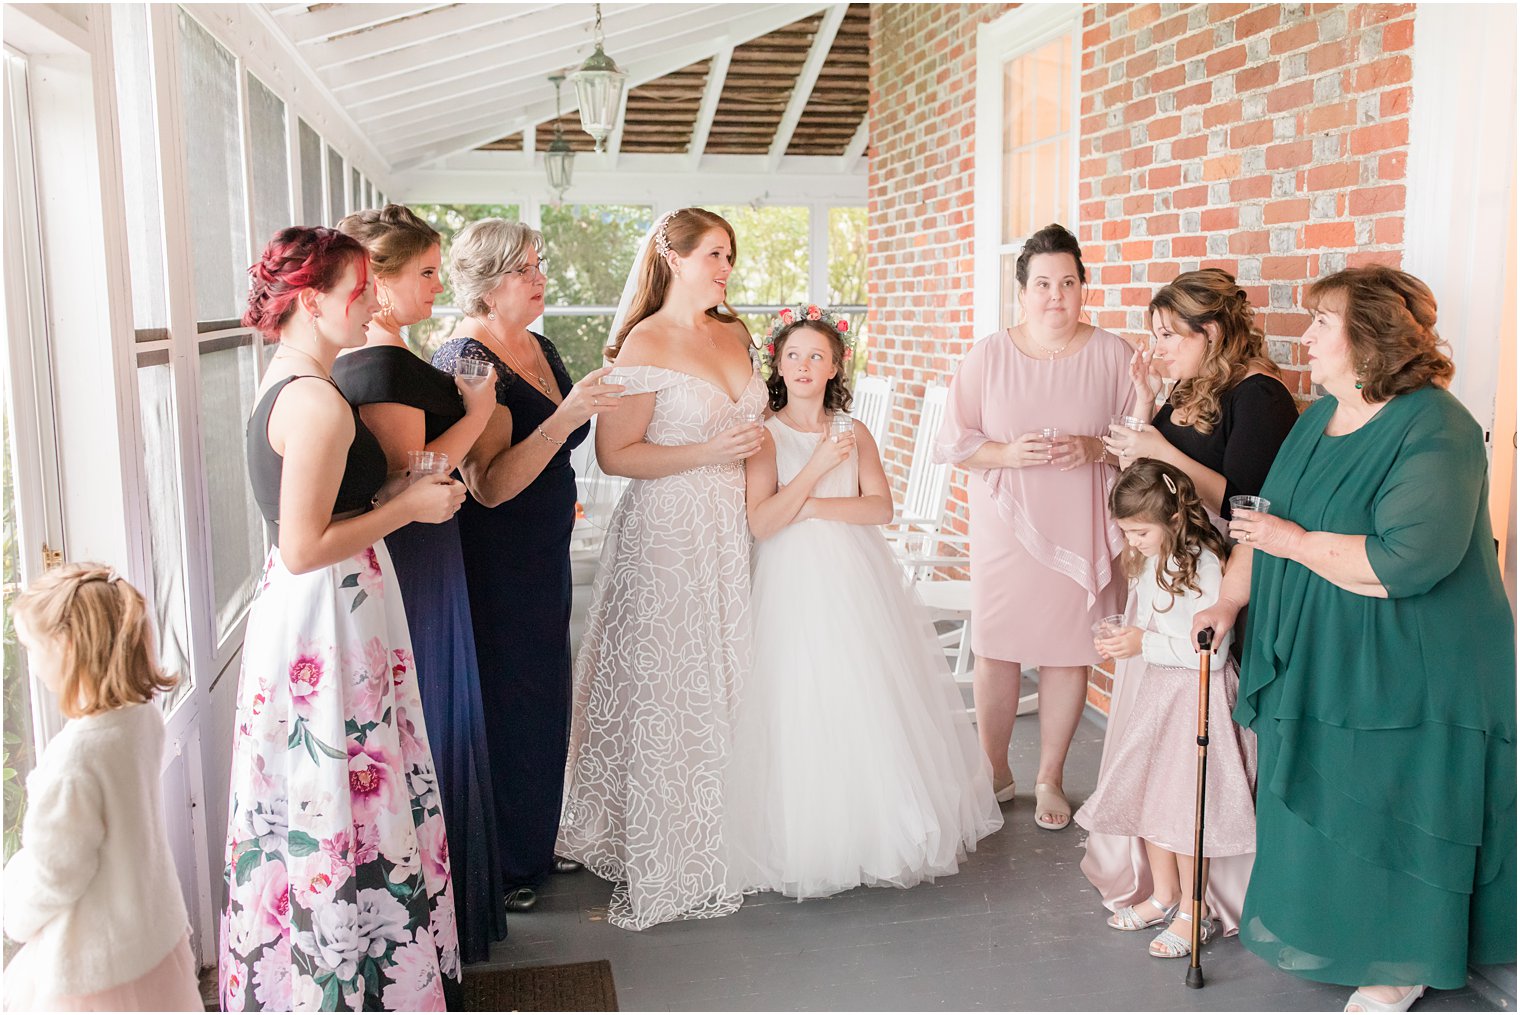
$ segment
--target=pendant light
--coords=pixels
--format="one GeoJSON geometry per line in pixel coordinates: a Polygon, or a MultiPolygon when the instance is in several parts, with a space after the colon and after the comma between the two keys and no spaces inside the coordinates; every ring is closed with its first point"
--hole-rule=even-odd
{"type": "Polygon", "coordinates": [[[597,152],[603,152],[605,139],[613,132],[620,109],[627,75],[603,49],[602,14],[599,2],[595,7],[594,52],[579,69],[570,74],[570,80],[576,92],[582,129],[593,137],[597,152]]]}
{"type": "Polygon", "coordinates": [[[564,137],[560,119],[560,87],[564,79],[564,75],[556,74],[549,77],[555,88],[556,102],[556,113],[553,138],[544,153],[544,162],[550,187],[555,191],[558,199],[562,199],[565,192],[571,185],[574,158],[575,154],[568,141],[564,137]]]}

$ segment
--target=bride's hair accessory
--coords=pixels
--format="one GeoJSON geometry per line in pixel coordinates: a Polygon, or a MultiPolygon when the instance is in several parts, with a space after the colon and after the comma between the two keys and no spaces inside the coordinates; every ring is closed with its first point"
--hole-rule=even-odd
{"type": "Polygon", "coordinates": [[[654,245],[657,253],[663,260],[670,252],[670,245],[668,235],[668,223],[676,212],[668,212],[659,219],[654,234],[654,245]]]}
{"type": "Polygon", "coordinates": [[[762,343],[767,366],[773,366],[777,338],[782,332],[796,324],[810,322],[820,322],[834,331],[843,346],[842,360],[848,364],[853,357],[855,341],[850,333],[848,320],[831,309],[811,304],[799,304],[791,307],[783,307],[776,316],[762,343]]]}

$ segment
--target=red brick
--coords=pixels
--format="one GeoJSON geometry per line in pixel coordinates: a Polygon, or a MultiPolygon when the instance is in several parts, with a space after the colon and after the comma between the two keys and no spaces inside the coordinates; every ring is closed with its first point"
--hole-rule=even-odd
{"type": "Polygon", "coordinates": [[[1237,21],[1235,27],[1235,40],[1241,41],[1251,36],[1279,25],[1281,9],[1279,4],[1266,4],[1260,8],[1243,15],[1237,21]]]}
{"type": "Polygon", "coordinates": [[[1181,35],[1187,29],[1187,16],[1184,12],[1159,22],[1152,28],[1152,41],[1154,45],[1160,45],[1181,35]]]}
{"type": "Polygon", "coordinates": [[[1121,244],[1121,257],[1129,261],[1141,261],[1148,260],[1152,257],[1153,249],[1153,243],[1149,240],[1132,240],[1121,244]]]}
{"type": "Polygon", "coordinates": [[[1160,21],[1161,13],[1159,5],[1155,4],[1143,5],[1129,9],[1128,26],[1129,30],[1133,32],[1160,21]]]}
{"type": "Polygon", "coordinates": [[[1273,281],[1298,280],[1308,277],[1307,257],[1300,255],[1292,256],[1272,256],[1262,257],[1261,270],[1263,278],[1273,281]]]}
{"type": "Polygon", "coordinates": [[[1150,49],[1129,59],[1125,65],[1125,73],[1128,77],[1137,78],[1149,73],[1156,68],[1158,55],[1157,50],[1150,49]]]}
{"type": "Polygon", "coordinates": [[[1199,134],[1184,138],[1180,138],[1172,143],[1172,158],[1180,160],[1189,160],[1199,158],[1207,154],[1208,146],[1208,139],[1206,135],[1199,134]]]}
{"type": "Polygon", "coordinates": [[[1239,223],[1239,217],[1238,208],[1232,207],[1207,208],[1201,213],[1200,226],[1204,231],[1217,231],[1236,229],[1239,223]]]}
{"type": "Polygon", "coordinates": [[[1121,303],[1130,306],[1143,306],[1149,303],[1153,290],[1146,288],[1123,288],[1121,292],[1121,303]]]}
{"type": "Polygon", "coordinates": [[[1150,190],[1158,190],[1179,186],[1181,178],[1181,165],[1170,165],[1152,168],[1147,172],[1146,185],[1150,190]]]}
{"type": "Polygon", "coordinates": [[[1251,5],[1247,4],[1210,4],[1208,10],[1208,22],[1215,24],[1237,16],[1249,10],[1251,5]]]}
{"type": "Polygon", "coordinates": [[[1412,65],[1409,55],[1396,55],[1368,64],[1359,65],[1347,71],[1346,81],[1349,91],[1356,93],[1372,91],[1393,85],[1404,84],[1412,79],[1412,65]]]}
{"type": "Polygon", "coordinates": [[[1380,95],[1380,115],[1384,118],[1389,118],[1408,115],[1410,109],[1411,91],[1409,87],[1388,90],[1380,95]]]}
{"type": "Polygon", "coordinates": [[[1181,63],[1177,63],[1151,74],[1147,83],[1147,87],[1150,94],[1157,95],[1171,90],[1185,84],[1185,68],[1181,63]]]}
{"type": "Polygon", "coordinates": [[[1271,195],[1272,182],[1271,177],[1264,175],[1233,180],[1230,185],[1230,197],[1232,201],[1243,201],[1265,198],[1271,195]]]}
{"type": "Polygon", "coordinates": [[[1206,251],[1206,239],[1202,236],[1177,236],[1171,242],[1172,255],[1178,257],[1201,257],[1206,251]]]}
{"type": "Polygon", "coordinates": [[[1229,250],[1236,254],[1260,254],[1267,253],[1270,249],[1268,232],[1264,230],[1257,231],[1243,231],[1232,233],[1229,238],[1229,250]]]}
{"type": "Polygon", "coordinates": [[[1374,243],[1388,245],[1397,245],[1403,243],[1404,229],[1404,221],[1402,217],[1385,217],[1374,221],[1374,243]]]}
{"type": "Polygon", "coordinates": [[[1168,139],[1177,135],[1180,129],[1181,120],[1179,116],[1175,115],[1157,118],[1149,124],[1147,133],[1150,140],[1154,142],[1168,139]]]}
{"type": "Polygon", "coordinates": [[[1242,113],[1242,107],[1240,101],[1231,101],[1210,106],[1203,111],[1203,123],[1206,128],[1211,128],[1223,125],[1231,125],[1240,121],[1242,113]]]}
{"type": "Polygon", "coordinates": [[[1359,179],[1359,170],[1357,164],[1350,162],[1339,162],[1310,168],[1307,173],[1307,190],[1315,192],[1326,191],[1355,185],[1359,179]]]}
{"type": "MultiPolygon", "coordinates": [[[[1146,214],[1154,210],[1155,204],[1155,198],[1153,194],[1144,193],[1127,196],[1123,200],[1123,213],[1127,215],[1139,215],[1146,214]]],[[[1099,203],[1098,210],[1087,217],[1099,216],[1103,214],[1102,207],[1099,203]]]]}
{"type": "Polygon", "coordinates": [[[1214,48],[1214,32],[1212,28],[1206,28],[1198,32],[1178,40],[1175,47],[1175,59],[1179,64],[1208,52],[1214,48]]]}
{"type": "Polygon", "coordinates": [[[1110,37],[1111,29],[1111,22],[1106,21],[1085,30],[1082,37],[1082,46],[1084,51],[1092,49],[1107,41],[1110,37]]]}
{"type": "Polygon", "coordinates": [[[1347,267],[1363,267],[1376,264],[1397,268],[1401,266],[1401,252],[1397,250],[1391,251],[1353,251],[1347,254],[1347,267]]]}
{"type": "Polygon", "coordinates": [[[1349,197],[1349,213],[1354,216],[1367,216],[1402,211],[1405,206],[1405,188],[1402,184],[1359,189],[1351,191],[1349,197]]]}
{"type": "Polygon", "coordinates": [[[1312,20],[1303,20],[1287,26],[1272,34],[1270,42],[1270,52],[1274,55],[1285,54],[1312,44],[1318,41],[1318,24],[1312,20]]]}
{"type": "Polygon", "coordinates": [[[1125,152],[1121,159],[1121,166],[1126,171],[1131,171],[1151,164],[1154,160],[1154,152],[1152,146],[1144,146],[1131,149],[1125,152]]]}
{"type": "Polygon", "coordinates": [[[1103,285],[1109,285],[1126,283],[1131,280],[1133,273],[1133,267],[1126,263],[1103,265],[1097,269],[1098,282],[1103,285]]]}
{"type": "Polygon", "coordinates": [[[1386,122],[1372,125],[1352,131],[1349,137],[1349,154],[1359,155],[1407,145],[1408,141],[1408,121],[1404,119],[1395,119],[1386,122]]]}
{"type": "Polygon", "coordinates": [[[1248,92],[1278,83],[1280,73],[1280,65],[1275,61],[1258,64],[1244,69],[1235,75],[1235,89],[1237,94],[1248,92]]]}
{"type": "Polygon", "coordinates": [[[1243,124],[1230,129],[1228,137],[1230,147],[1237,148],[1263,145],[1269,143],[1273,137],[1273,128],[1270,121],[1261,120],[1243,124]]]}
{"type": "Polygon", "coordinates": [[[1246,49],[1244,45],[1237,45],[1232,47],[1212,53],[1205,59],[1205,69],[1208,76],[1213,77],[1236,70],[1244,66],[1247,62],[1246,49]]]}
{"type": "Polygon", "coordinates": [[[1344,39],[1314,47],[1307,55],[1307,69],[1309,74],[1317,76],[1331,70],[1347,66],[1355,61],[1357,53],[1354,42],[1344,39]]]}
{"type": "Polygon", "coordinates": [[[1313,157],[1313,145],[1311,141],[1304,140],[1268,146],[1265,153],[1266,165],[1269,170],[1280,170],[1309,164],[1313,157]]]}
{"type": "Polygon", "coordinates": [[[1265,206],[1263,212],[1263,221],[1267,224],[1277,224],[1289,222],[1303,222],[1309,218],[1310,202],[1306,199],[1292,199],[1272,202],[1265,206]]]}
{"type": "Polygon", "coordinates": [[[1267,95],[1267,110],[1274,114],[1308,105],[1313,102],[1313,82],[1306,80],[1301,80],[1275,89],[1267,95]]]}
{"type": "Polygon", "coordinates": [[[1393,152],[1379,157],[1378,164],[1378,176],[1380,180],[1388,181],[1404,179],[1407,169],[1407,152],[1393,152]]]}
{"type": "Polygon", "coordinates": [[[1301,245],[1306,248],[1327,247],[1338,247],[1349,248],[1355,246],[1355,227],[1353,222],[1334,222],[1316,223],[1305,226],[1302,232],[1301,245]]]}
{"type": "Polygon", "coordinates": [[[1128,177],[1122,174],[1103,175],[1100,187],[1101,193],[1105,196],[1113,196],[1129,192],[1128,177]]]}
{"type": "Polygon", "coordinates": [[[1129,237],[1131,229],[1130,220],[1126,218],[1108,219],[1102,222],[1101,231],[1102,238],[1105,242],[1125,239],[1129,237]]]}
{"type": "Polygon", "coordinates": [[[1156,112],[1156,99],[1148,96],[1133,101],[1124,108],[1123,119],[1126,124],[1135,124],[1151,118],[1156,112]]]}
{"type": "MultiPolygon", "coordinates": [[[[1308,259],[1299,257],[1283,257],[1281,258],[1264,258],[1262,262],[1263,276],[1274,281],[1297,281],[1311,276],[1304,262],[1308,259]],[[1268,274],[1268,263],[1277,261],[1284,262],[1283,267],[1268,274]]],[[[1299,312],[1272,312],[1266,314],[1264,326],[1268,333],[1277,336],[1300,336],[1307,328],[1310,320],[1309,315],[1299,312]]]]}
{"type": "Polygon", "coordinates": [[[1180,110],[1196,105],[1202,105],[1212,101],[1213,89],[1212,83],[1208,81],[1202,81],[1178,90],[1176,94],[1176,108],[1180,110]]]}
{"type": "Polygon", "coordinates": [[[1357,102],[1351,101],[1314,106],[1309,109],[1307,116],[1307,133],[1314,134],[1354,125],[1357,117],[1357,102]]]}
{"type": "Polygon", "coordinates": [[[1205,185],[1176,190],[1173,195],[1173,206],[1180,209],[1205,205],[1208,201],[1208,189],[1205,185]]]}
{"type": "Polygon", "coordinates": [[[1204,163],[1204,180],[1210,180],[1231,179],[1239,175],[1241,163],[1240,157],[1235,155],[1225,155],[1207,159],[1204,163]]]}
{"type": "Polygon", "coordinates": [[[1411,18],[1400,21],[1388,23],[1383,29],[1382,44],[1383,52],[1388,53],[1410,48],[1413,44],[1414,38],[1414,22],[1411,18]]]}
{"type": "Polygon", "coordinates": [[[1200,261],[1200,268],[1217,268],[1227,272],[1232,275],[1238,275],[1238,262],[1232,258],[1227,259],[1223,258],[1210,258],[1200,261]]]}

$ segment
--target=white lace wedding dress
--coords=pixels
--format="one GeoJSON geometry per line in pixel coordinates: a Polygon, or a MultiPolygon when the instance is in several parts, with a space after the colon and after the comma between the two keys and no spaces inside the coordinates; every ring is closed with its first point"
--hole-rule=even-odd
{"type": "MultiPolygon", "coordinates": [[[[906,887],[953,872],[978,841],[1003,825],[992,790],[991,775],[926,613],[908,589],[879,527],[813,519],[793,524],[755,546],[752,600],[756,650],[736,724],[725,811],[730,887],[737,891],[773,891],[800,898],[824,896],[862,885],[906,887]]],[[[778,479],[792,481],[811,456],[821,435],[795,431],[775,416],[766,424],[776,443],[778,479]]],[[[858,496],[858,460],[853,454],[816,484],[815,497],[858,496]]]]}
{"type": "MultiPolygon", "coordinates": [[[[724,778],[739,680],[750,659],[749,589],[751,540],[745,514],[743,466],[738,464],[702,468],[659,479],[632,481],[612,516],[593,590],[586,631],[574,669],[574,695],[565,800],[556,853],[577,860],[614,885],[608,920],[624,929],[642,929],[674,919],[724,916],[738,909],[743,897],[729,885],[723,844],[724,778]]],[[[658,392],[646,440],[659,445],[682,445],[705,441],[764,408],[765,387],[755,372],[737,402],[705,379],[659,367],[621,367],[617,373],[628,394],[658,392]]]]}

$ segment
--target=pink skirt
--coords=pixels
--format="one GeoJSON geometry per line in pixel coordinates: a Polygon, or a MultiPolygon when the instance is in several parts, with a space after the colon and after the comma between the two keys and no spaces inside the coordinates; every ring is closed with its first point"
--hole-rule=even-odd
{"type": "Polygon", "coordinates": [[[78,995],[50,995],[43,971],[26,967],[24,947],[6,970],[5,1006],[7,1010],[86,1011],[205,1011],[205,1005],[199,993],[196,964],[187,934],[155,967],[134,980],[94,993],[78,995]]]}

